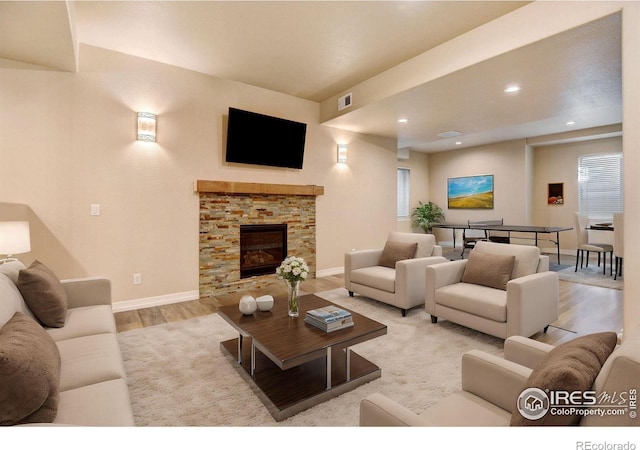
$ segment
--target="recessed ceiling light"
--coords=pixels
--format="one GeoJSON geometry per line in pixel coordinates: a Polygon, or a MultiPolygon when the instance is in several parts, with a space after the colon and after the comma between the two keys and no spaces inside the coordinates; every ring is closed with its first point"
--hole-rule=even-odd
{"type": "Polygon", "coordinates": [[[408,119],[406,118],[401,118],[396,122],[401,123],[407,123],[408,121],[408,119]]]}
{"type": "Polygon", "coordinates": [[[515,93],[520,91],[521,89],[521,87],[517,85],[511,85],[504,89],[505,94],[506,93],[515,93]]]}
{"type": "Polygon", "coordinates": [[[569,126],[575,125],[575,121],[570,121],[566,122],[566,125],[569,126]]]}
{"type": "Polygon", "coordinates": [[[457,141],[456,140],[455,145],[460,145],[463,143],[461,141],[457,141]]]}

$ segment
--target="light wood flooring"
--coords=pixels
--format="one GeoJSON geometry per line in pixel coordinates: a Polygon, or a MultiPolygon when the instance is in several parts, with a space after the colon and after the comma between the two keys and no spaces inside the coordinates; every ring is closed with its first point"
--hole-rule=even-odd
{"type": "MultiPolygon", "coordinates": [[[[546,334],[541,332],[533,336],[534,339],[552,344],[556,344],[570,340],[577,336],[600,331],[610,331],[619,332],[622,328],[622,290],[619,290],[560,281],[560,304],[559,319],[553,323],[546,334]]],[[[115,315],[118,332],[183,320],[216,312],[219,306],[239,302],[239,294],[236,293],[167,305],[117,313],[115,315]]],[[[302,293],[313,293],[344,287],[344,275],[335,275],[305,281],[301,286],[302,293]]],[[[286,295],[286,287],[283,282],[274,279],[273,284],[259,290],[244,292],[254,296],[269,294],[275,297],[286,295]]],[[[570,265],[575,264],[575,257],[563,255],[560,263],[570,265]]]]}

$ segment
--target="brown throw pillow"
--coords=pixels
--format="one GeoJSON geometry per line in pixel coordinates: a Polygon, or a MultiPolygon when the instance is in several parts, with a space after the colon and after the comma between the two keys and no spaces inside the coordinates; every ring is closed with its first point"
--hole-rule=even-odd
{"type": "Polygon", "coordinates": [[[0,425],[11,425],[23,423],[51,422],[56,418],[59,400],[60,356],[57,346],[50,336],[37,322],[21,312],[16,312],[12,317],[0,330],[0,425]]]}
{"type": "Polygon", "coordinates": [[[51,327],[63,327],[65,323],[67,314],[67,298],[65,290],[57,276],[47,267],[38,261],[34,261],[28,268],[23,269],[19,272],[17,285],[26,303],[38,319],[45,325],[51,327]]]}
{"type": "Polygon", "coordinates": [[[506,290],[506,285],[510,278],[515,262],[515,256],[511,255],[503,255],[484,253],[474,250],[470,252],[461,281],[467,283],[481,285],[497,289],[506,290]]]}
{"type": "Polygon", "coordinates": [[[414,258],[417,249],[418,243],[397,242],[393,241],[387,241],[380,258],[379,265],[387,267],[394,268],[397,261],[405,260],[414,258]]]}
{"type": "MultiPolygon", "coordinates": [[[[601,332],[580,337],[556,347],[545,356],[531,373],[523,390],[529,388],[537,388],[547,393],[551,391],[583,392],[592,389],[593,384],[603,365],[615,348],[617,341],[617,335],[613,332],[601,332]]],[[[510,424],[514,426],[537,425],[558,426],[577,425],[582,417],[576,414],[568,415],[553,414],[549,411],[541,418],[534,420],[523,417],[518,408],[513,411],[510,424]]],[[[525,397],[521,401],[526,401],[525,397]]]]}

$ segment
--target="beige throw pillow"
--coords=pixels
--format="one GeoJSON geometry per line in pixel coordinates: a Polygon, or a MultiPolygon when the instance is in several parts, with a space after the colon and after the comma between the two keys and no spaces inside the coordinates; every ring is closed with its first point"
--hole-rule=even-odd
{"type": "MultiPolygon", "coordinates": [[[[613,332],[601,332],[580,337],[556,347],[547,354],[533,370],[523,390],[529,388],[537,388],[547,393],[551,391],[583,392],[592,389],[593,384],[603,365],[615,348],[617,341],[617,335],[613,332]]],[[[511,426],[518,426],[533,425],[562,426],[577,425],[582,417],[576,414],[567,415],[553,414],[549,411],[542,417],[536,420],[528,419],[522,416],[516,407],[511,418],[511,426]]]]}
{"type": "Polygon", "coordinates": [[[20,270],[17,285],[26,303],[37,318],[45,325],[51,327],[63,327],[65,323],[67,314],[67,298],[65,290],[57,276],[46,266],[38,261],[34,261],[28,268],[20,270]]]}
{"type": "Polygon", "coordinates": [[[394,268],[397,261],[405,260],[414,258],[418,244],[417,242],[413,243],[391,241],[387,241],[380,258],[379,265],[387,267],[394,268]]]}
{"type": "Polygon", "coordinates": [[[506,285],[510,278],[515,262],[515,256],[511,255],[503,255],[484,253],[474,250],[470,252],[462,277],[462,282],[486,286],[497,289],[506,290],[506,285]]]}
{"type": "Polygon", "coordinates": [[[0,425],[11,425],[23,423],[51,422],[56,418],[59,400],[60,356],[57,346],[50,336],[37,322],[21,312],[16,312],[13,316],[0,330],[0,425]]]}

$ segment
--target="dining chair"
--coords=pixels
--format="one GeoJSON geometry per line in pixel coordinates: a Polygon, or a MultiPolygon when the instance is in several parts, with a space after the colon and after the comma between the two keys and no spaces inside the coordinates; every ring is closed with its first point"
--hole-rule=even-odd
{"type": "Polygon", "coordinates": [[[614,213],[613,217],[614,237],[613,249],[613,253],[615,260],[615,270],[614,279],[617,279],[618,276],[622,276],[623,255],[623,213],[614,213]]]}
{"type": "Polygon", "coordinates": [[[584,259],[584,253],[586,250],[587,256],[586,263],[584,267],[588,267],[589,258],[590,252],[598,252],[598,266],[600,266],[601,258],[601,253],[603,256],[603,273],[606,273],[606,254],[610,252],[610,261],[611,267],[613,262],[613,245],[609,244],[589,242],[588,227],[588,216],[585,214],[576,212],[574,213],[575,223],[575,228],[577,236],[577,242],[576,265],[575,270],[577,273],[578,264],[578,260],[580,260],[580,267],[583,267],[584,259]]]}

